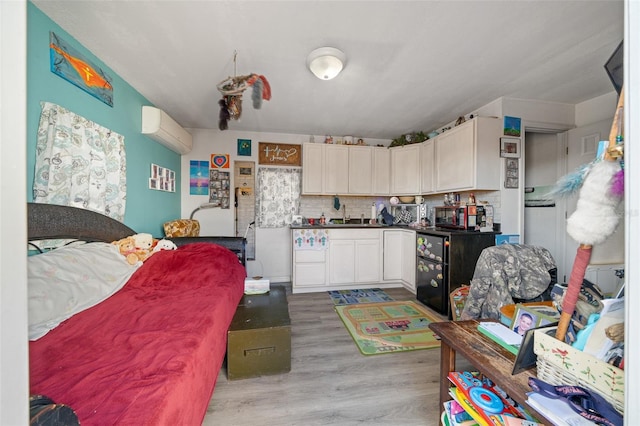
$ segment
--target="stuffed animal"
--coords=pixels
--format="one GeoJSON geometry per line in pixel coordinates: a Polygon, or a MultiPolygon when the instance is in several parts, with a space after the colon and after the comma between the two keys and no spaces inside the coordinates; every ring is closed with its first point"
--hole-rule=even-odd
{"type": "Polygon", "coordinates": [[[139,233],[132,236],[135,242],[135,251],[140,260],[144,261],[154,253],[153,249],[154,243],[154,239],[151,234],[145,233],[139,233]]]}
{"type": "Polygon", "coordinates": [[[126,259],[129,264],[133,265],[142,260],[138,257],[137,251],[135,247],[135,239],[132,237],[128,237],[112,242],[112,244],[118,246],[120,252],[126,259]]]}
{"type": "Polygon", "coordinates": [[[157,252],[163,250],[176,250],[177,246],[172,241],[164,239],[160,240],[159,240],[153,249],[153,252],[157,252]]]}

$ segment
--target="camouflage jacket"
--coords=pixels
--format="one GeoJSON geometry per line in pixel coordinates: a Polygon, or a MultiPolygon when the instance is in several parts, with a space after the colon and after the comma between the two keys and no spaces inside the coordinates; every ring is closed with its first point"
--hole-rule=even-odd
{"type": "Polygon", "coordinates": [[[538,296],[548,288],[551,282],[550,270],[556,268],[556,263],[547,249],[533,245],[504,244],[484,249],[480,255],[475,268],[468,297],[465,303],[461,319],[500,318],[500,307],[514,303],[514,298],[521,299],[532,299],[538,296]]]}

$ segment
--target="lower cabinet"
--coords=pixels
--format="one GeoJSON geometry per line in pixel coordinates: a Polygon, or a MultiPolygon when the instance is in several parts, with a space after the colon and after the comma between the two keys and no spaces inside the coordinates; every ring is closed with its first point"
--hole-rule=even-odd
{"type": "Polygon", "coordinates": [[[299,288],[324,286],[326,283],[326,256],[327,250],[293,250],[293,286],[299,288]]]}
{"type": "Polygon", "coordinates": [[[411,292],[415,293],[415,232],[411,230],[385,230],[383,237],[383,281],[399,281],[411,292]]]}
{"type": "Polygon", "coordinates": [[[380,270],[381,264],[380,229],[359,229],[345,230],[330,230],[329,239],[329,285],[343,284],[372,283],[379,282],[381,278],[380,270]]]}

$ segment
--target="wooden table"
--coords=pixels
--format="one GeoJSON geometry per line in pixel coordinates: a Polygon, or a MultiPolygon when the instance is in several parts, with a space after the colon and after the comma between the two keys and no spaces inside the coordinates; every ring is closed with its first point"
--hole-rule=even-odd
{"type": "Polygon", "coordinates": [[[441,356],[440,405],[451,398],[449,394],[450,383],[447,378],[448,372],[456,370],[456,353],[460,354],[472,364],[480,372],[490,379],[501,388],[512,398],[532,413],[544,424],[550,424],[541,416],[536,414],[535,410],[526,403],[526,393],[532,390],[528,384],[529,377],[536,377],[537,372],[535,368],[513,375],[511,373],[515,359],[514,355],[482,334],[477,330],[478,320],[454,321],[432,323],[428,326],[441,338],[441,356]]]}

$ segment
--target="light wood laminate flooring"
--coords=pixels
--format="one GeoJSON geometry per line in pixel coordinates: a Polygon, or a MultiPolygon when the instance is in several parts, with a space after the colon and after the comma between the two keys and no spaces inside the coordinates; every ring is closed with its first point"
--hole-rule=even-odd
{"type": "MultiPolygon", "coordinates": [[[[439,373],[440,349],[434,349],[370,356],[362,355],[338,316],[327,292],[299,294],[291,294],[288,285],[288,298],[292,338],[292,365],[290,373],[242,380],[227,381],[226,366],[222,368],[203,424],[232,426],[310,425],[438,425],[440,420],[439,393],[439,373]]],[[[415,296],[403,288],[384,289],[394,300],[415,300],[415,296]]]]}

